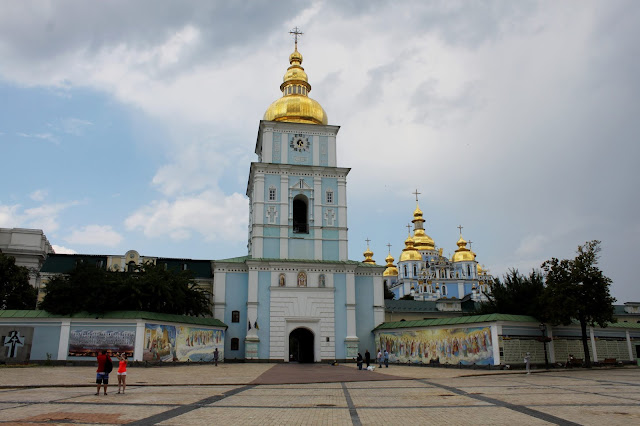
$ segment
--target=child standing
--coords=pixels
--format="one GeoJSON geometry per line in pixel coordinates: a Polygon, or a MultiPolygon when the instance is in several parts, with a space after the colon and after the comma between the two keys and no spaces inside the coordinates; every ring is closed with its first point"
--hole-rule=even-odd
{"type": "Polygon", "coordinates": [[[122,393],[125,393],[126,385],[126,379],[127,373],[126,369],[127,361],[126,354],[120,354],[119,366],[117,371],[118,385],[118,394],[121,393],[120,389],[122,388],[122,393]]]}

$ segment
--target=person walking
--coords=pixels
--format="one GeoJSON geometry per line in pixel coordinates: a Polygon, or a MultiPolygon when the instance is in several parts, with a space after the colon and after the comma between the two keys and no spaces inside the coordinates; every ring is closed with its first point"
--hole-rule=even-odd
{"type": "Polygon", "coordinates": [[[524,356],[524,360],[526,368],[526,374],[531,374],[530,371],[530,361],[531,357],[529,352],[527,352],[525,358],[524,356]]]}
{"type": "Polygon", "coordinates": [[[358,353],[357,360],[357,365],[359,370],[362,370],[363,362],[363,358],[361,354],[362,353],[358,353]]]}
{"type": "Polygon", "coordinates": [[[388,368],[389,360],[389,354],[387,350],[385,349],[383,354],[385,367],[388,368]]]}
{"type": "Polygon", "coordinates": [[[95,395],[99,395],[101,386],[104,387],[103,391],[104,395],[107,395],[108,380],[108,376],[111,369],[107,372],[107,363],[111,364],[110,358],[107,354],[107,350],[103,349],[97,357],[98,366],[96,372],[96,378],[97,390],[95,395]]]}
{"type": "Polygon", "coordinates": [[[367,348],[365,352],[365,361],[367,368],[369,368],[371,359],[371,357],[370,353],[367,348]]]}
{"type": "Polygon", "coordinates": [[[377,356],[377,361],[379,365],[379,368],[382,368],[383,358],[383,354],[381,350],[379,350],[377,356]]]}
{"type": "Polygon", "coordinates": [[[117,371],[118,385],[118,394],[122,393],[124,395],[126,387],[127,367],[127,359],[126,354],[122,353],[119,360],[119,366],[117,371]],[[120,391],[122,387],[122,392],[120,391]]]}
{"type": "Polygon", "coordinates": [[[214,351],[213,357],[214,355],[214,360],[215,366],[218,366],[219,354],[218,348],[216,347],[214,351]]]}

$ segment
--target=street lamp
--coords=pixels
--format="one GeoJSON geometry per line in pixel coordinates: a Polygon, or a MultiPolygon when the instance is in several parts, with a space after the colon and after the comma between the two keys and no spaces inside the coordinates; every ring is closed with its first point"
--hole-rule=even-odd
{"type": "Polygon", "coordinates": [[[548,369],[549,367],[548,362],[547,347],[546,326],[543,322],[539,324],[539,329],[541,330],[542,336],[542,341],[544,346],[545,362],[545,368],[548,369]]]}

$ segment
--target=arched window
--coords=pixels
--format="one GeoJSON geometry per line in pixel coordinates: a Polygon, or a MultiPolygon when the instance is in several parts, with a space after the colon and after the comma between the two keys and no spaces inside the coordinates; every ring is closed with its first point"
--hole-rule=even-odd
{"type": "Polygon", "coordinates": [[[286,281],[285,274],[280,274],[279,277],[279,285],[280,287],[284,287],[286,283],[286,281]]]}
{"type": "Polygon", "coordinates": [[[306,196],[299,194],[293,200],[293,233],[302,233],[307,234],[309,233],[308,224],[308,200],[306,196]]]}
{"type": "Polygon", "coordinates": [[[417,267],[414,263],[413,268],[413,275],[414,277],[417,276],[417,267]]]}
{"type": "MultiPolygon", "coordinates": [[[[319,277],[319,286],[320,288],[324,288],[326,285],[325,279],[325,275],[323,274],[322,273],[319,277]]],[[[386,279],[385,281],[385,286],[386,284],[386,279]]]]}
{"type": "Polygon", "coordinates": [[[237,311],[232,311],[232,323],[239,323],[240,321],[240,312],[236,310],[237,311]]]}
{"type": "Polygon", "coordinates": [[[470,277],[471,277],[471,270],[469,265],[467,265],[467,276],[470,277]]]}
{"type": "Polygon", "coordinates": [[[239,339],[237,338],[232,338],[231,341],[230,350],[239,350],[239,339]]]}
{"type": "Polygon", "coordinates": [[[404,276],[407,277],[408,275],[407,267],[408,266],[404,265],[404,276]]]}
{"type": "Polygon", "coordinates": [[[446,285],[443,284],[441,288],[442,288],[442,294],[443,296],[447,295],[447,289],[446,285]]]}

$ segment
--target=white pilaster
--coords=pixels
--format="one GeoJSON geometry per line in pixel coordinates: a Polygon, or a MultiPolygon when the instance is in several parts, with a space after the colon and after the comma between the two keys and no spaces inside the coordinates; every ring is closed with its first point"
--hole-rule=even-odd
{"type": "Polygon", "coordinates": [[[265,131],[262,136],[262,162],[269,163],[273,162],[273,131],[265,131]]]}
{"type": "Polygon", "coordinates": [[[226,302],[225,298],[226,276],[226,272],[214,272],[214,318],[218,319],[224,322],[224,318],[226,302]]]}
{"type": "Polygon", "coordinates": [[[589,331],[591,343],[592,351],[592,356],[593,362],[598,362],[598,358],[597,354],[596,345],[593,327],[589,327],[589,331]]]}
{"type": "Polygon", "coordinates": [[[380,324],[384,322],[384,289],[383,283],[382,276],[373,276],[373,286],[371,290],[373,291],[374,311],[374,326],[378,326],[380,324]]]}
{"type": "Polygon", "coordinates": [[[633,346],[632,346],[630,334],[628,330],[625,331],[626,336],[627,346],[628,347],[629,359],[630,361],[634,361],[635,359],[633,355],[633,346]]]}
{"type": "Polygon", "coordinates": [[[247,319],[251,324],[252,328],[247,333],[247,337],[257,337],[257,331],[254,326],[254,322],[255,322],[257,318],[258,296],[258,268],[254,266],[250,266],[248,274],[248,288],[247,311],[247,319]]]}
{"type": "Polygon", "coordinates": [[[328,166],[331,167],[335,167],[337,166],[336,157],[336,136],[329,136],[328,139],[328,166]]]}
{"type": "Polygon", "coordinates": [[[136,328],[134,348],[134,361],[142,361],[143,359],[144,344],[145,330],[145,320],[138,320],[136,323],[136,328]]]}
{"type": "Polygon", "coordinates": [[[58,349],[57,360],[67,360],[69,342],[70,334],[70,320],[63,320],[61,323],[61,328],[60,332],[59,345],[58,349]]]}
{"type": "Polygon", "coordinates": [[[548,354],[549,358],[549,362],[552,364],[556,362],[555,357],[555,351],[553,337],[553,332],[551,327],[547,327],[547,336],[551,339],[547,344],[548,354]]]}
{"type": "Polygon", "coordinates": [[[501,332],[502,326],[500,325],[494,324],[490,326],[491,332],[492,347],[493,353],[494,365],[500,365],[501,361],[500,357],[499,342],[499,337],[498,337],[501,332]]]}
{"type": "Polygon", "coordinates": [[[356,310],[355,299],[355,276],[354,271],[346,271],[346,297],[347,335],[347,339],[352,338],[357,338],[356,329],[356,315],[355,308],[356,310]]]}

